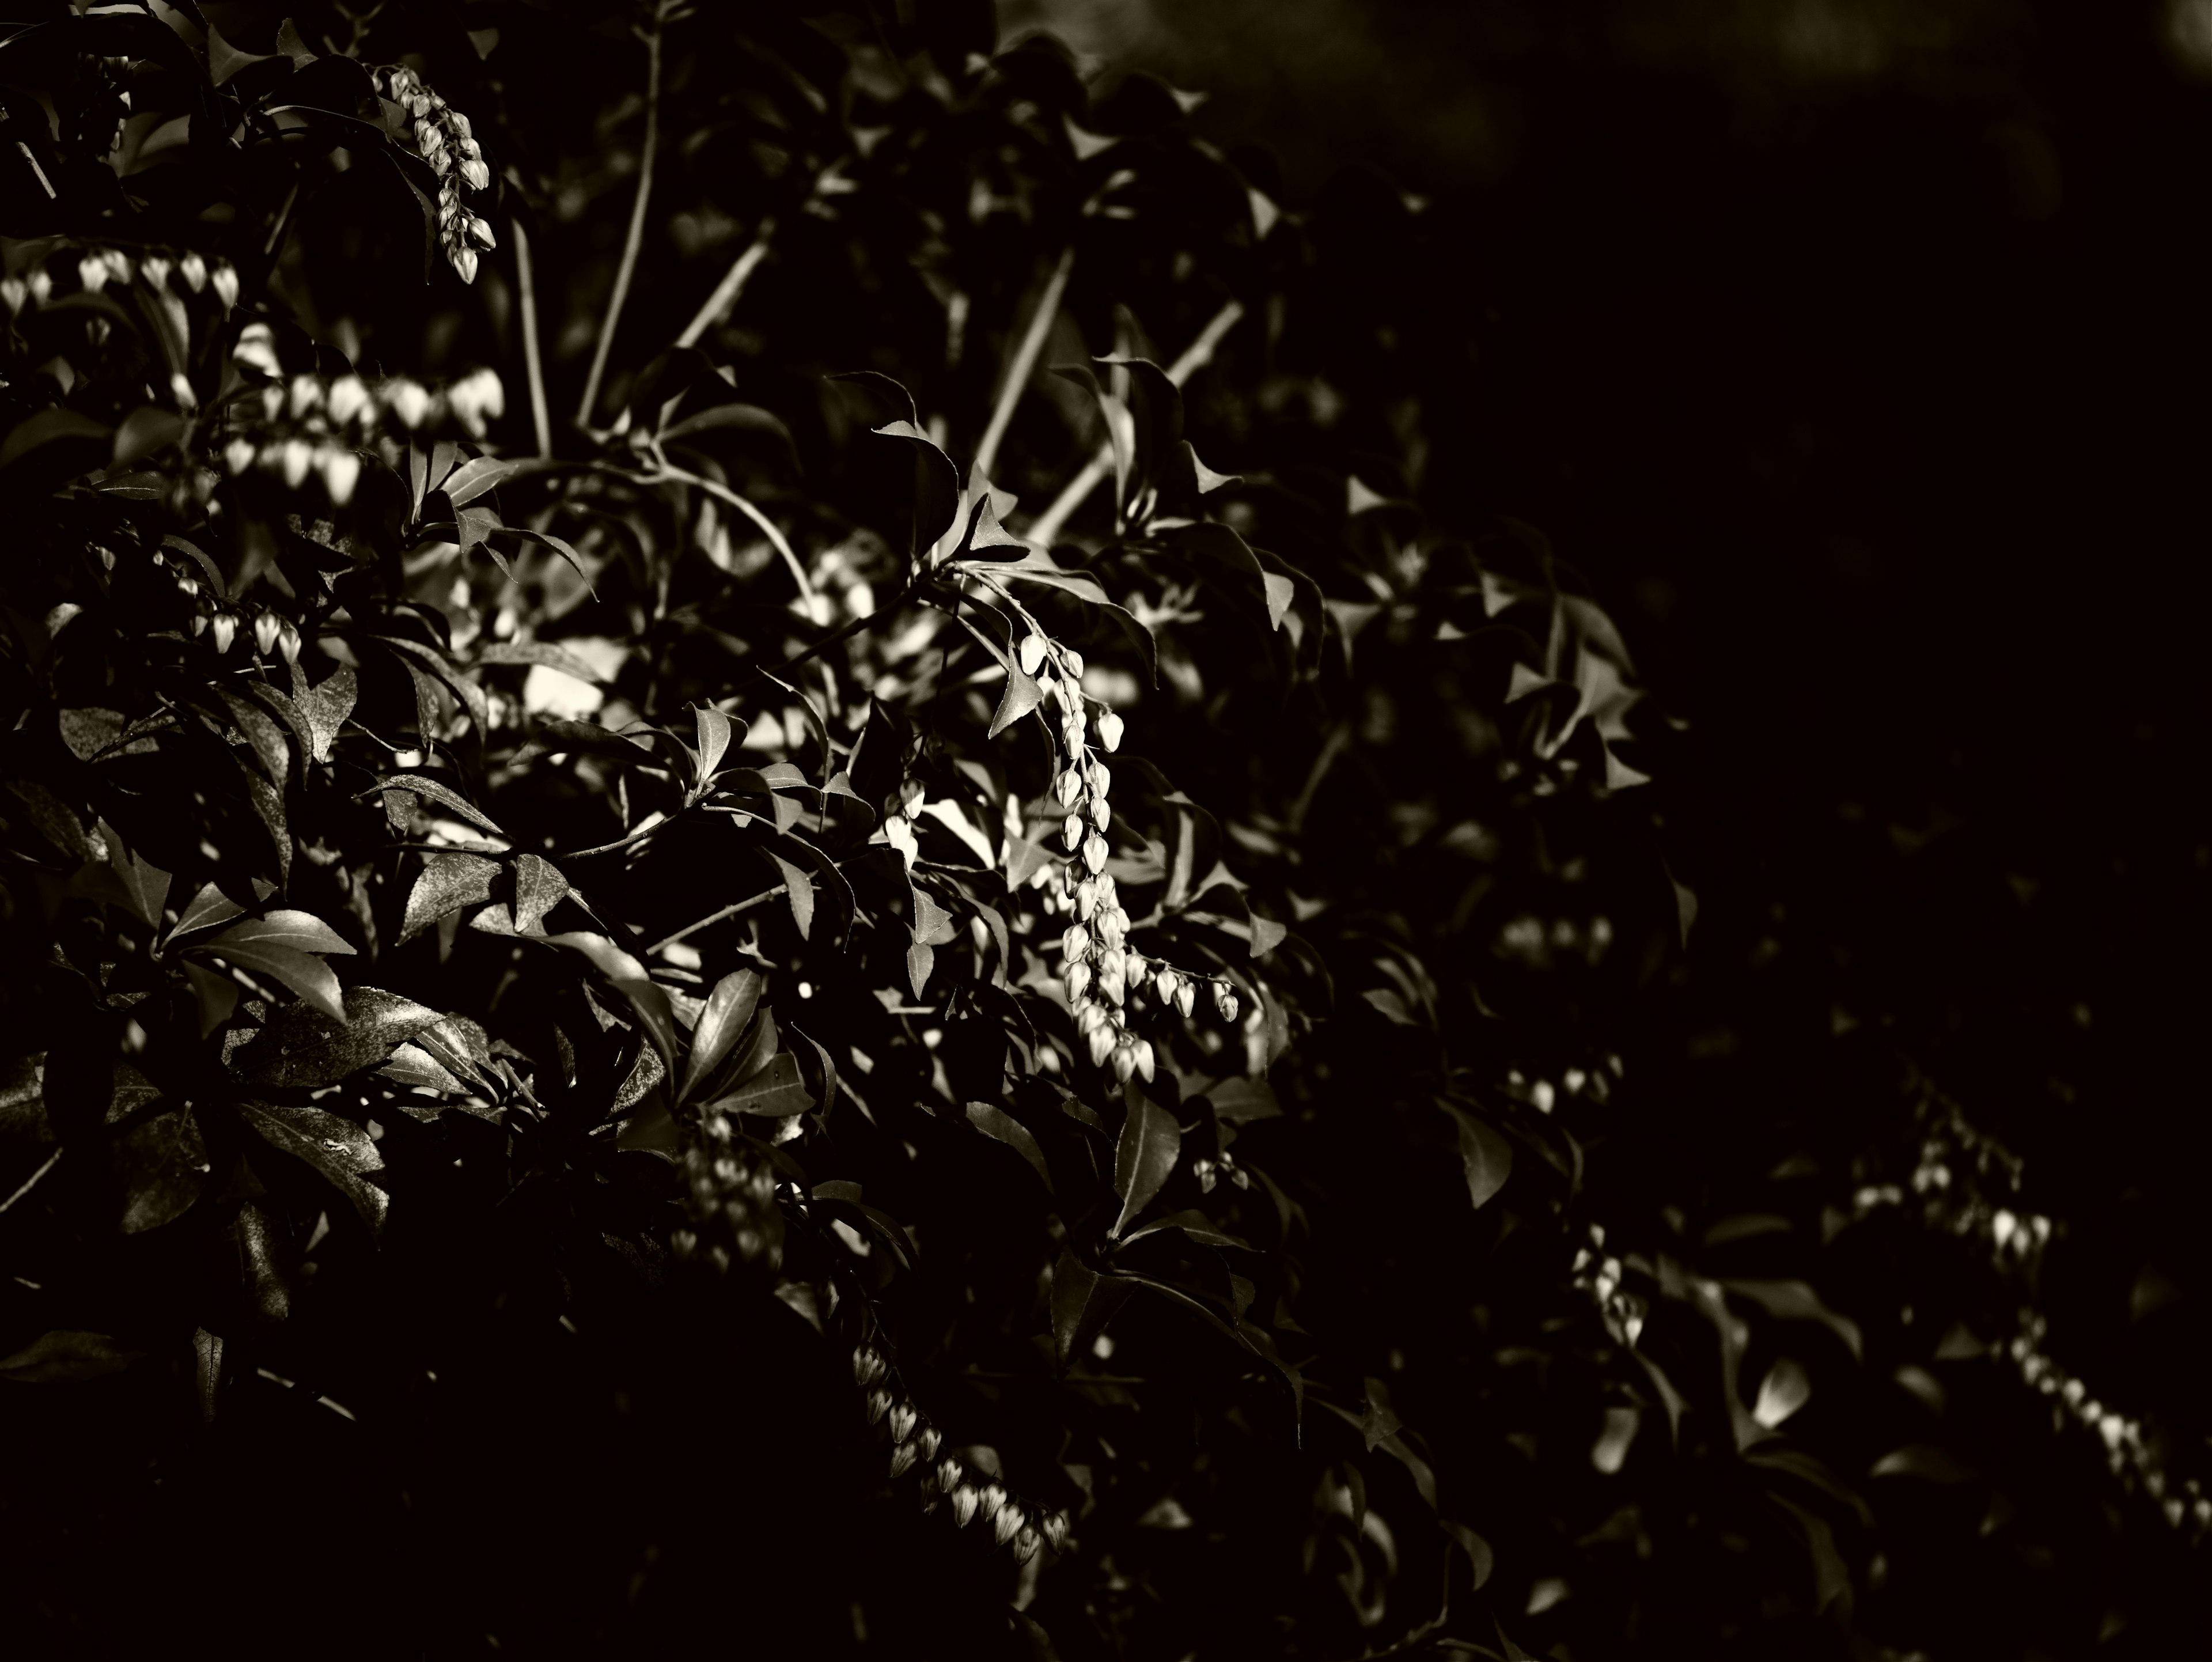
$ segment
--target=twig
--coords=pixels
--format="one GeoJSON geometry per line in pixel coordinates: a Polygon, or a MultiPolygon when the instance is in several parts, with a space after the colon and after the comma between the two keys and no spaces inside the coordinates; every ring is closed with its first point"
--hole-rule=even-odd
{"type": "MultiPolygon", "coordinates": [[[[1100,447],[1088,464],[1028,528],[1024,539],[1049,547],[1066,521],[1113,468],[1113,449],[1110,441],[1100,447]]],[[[1232,298],[1218,311],[1202,332],[1166,372],[1170,381],[1179,387],[1211,358],[1220,340],[1244,314],[1243,303],[1232,298]]]]}
{"type": "Polygon", "coordinates": [[[510,221],[516,256],[523,347],[538,457],[550,460],[552,451],[550,415],[540,353],[535,295],[534,270],[528,236],[519,216],[510,221]]]}
{"type": "Polygon", "coordinates": [[[659,0],[651,27],[641,32],[648,53],[646,107],[646,125],[640,160],[639,181],[625,243],[576,417],[577,425],[589,431],[611,344],[641,246],[657,152],[661,72],[661,48],[664,23],[675,8],[674,0],[659,0]]]}
{"type": "Polygon", "coordinates": [[[992,417],[974,457],[974,467],[977,473],[988,478],[995,462],[996,451],[1010,422],[1013,408],[1025,389],[1045,340],[1057,318],[1075,255],[1073,242],[1063,250],[1044,288],[1025,332],[1009,362],[992,417]]]}
{"type": "Polygon", "coordinates": [[[640,476],[642,483],[684,483],[700,488],[739,510],[762,531],[787,564],[811,613],[815,590],[799,559],[778,527],[745,497],[723,484],[678,467],[660,458],[659,474],[640,476]]]}
{"type": "Polygon", "coordinates": [[[647,948],[647,955],[656,955],[693,934],[788,893],[788,884],[780,884],[755,896],[725,907],[678,930],[647,948]]]}
{"type": "Polygon", "coordinates": [[[774,216],[763,216],[751,242],[739,255],[724,277],[677,339],[678,348],[691,348],[708,329],[720,326],[739,298],[751,275],[766,256],[776,226],[774,216]]]}
{"type": "Polygon", "coordinates": [[[786,673],[823,653],[830,648],[873,625],[887,620],[913,596],[920,586],[919,577],[908,583],[896,596],[866,616],[854,619],[798,654],[768,670],[753,669],[734,685],[741,687],[752,679],[765,675],[781,679],[786,673]]]}
{"type": "Polygon", "coordinates": [[[31,1191],[60,1160],[64,1150],[58,1148],[12,1195],[0,1203],[0,1213],[4,1213],[31,1191]]]}

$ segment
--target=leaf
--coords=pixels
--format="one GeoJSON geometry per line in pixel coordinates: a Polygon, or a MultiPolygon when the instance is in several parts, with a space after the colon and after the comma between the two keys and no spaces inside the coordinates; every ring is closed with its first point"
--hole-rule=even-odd
{"type": "Polygon", "coordinates": [[[79,411],[53,405],[33,415],[14,427],[0,444],[0,468],[3,468],[34,449],[58,441],[71,440],[107,441],[112,430],[105,424],[79,411]]]}
{"type": "Polygon", "coordinates": [[[1249,1243],[1223,1230],[1202,1212],[1188,1209],[1162,1217],[1130,1232],[1121,1243],[1124,1246],[1159,1232],[1177,1232],[1194,1242],[1212,1247],[1252,1251],[1249,1243]]]}
{"type": "Polygon", "coordinates": [[[810,939],[816,904],[815,885],[808,871],[769,849],[763,848],[757,850],[772,863],[786,888],[789,906],[795,924],[803,940],[810,939]]]}
{"type": "Polygon", "coordinates": [[[796,1057],[785,1051],[772,1057],[766,1066],[709,1106],[724,1111],[781,1117],[804,1112],[816,1105],[814,1099],[805,1085],[796,1057]]]}
{"type": "Polygon", "coordinates": [[[690,1100],[696,1087],[712,1077],[753,1019],[764,983],[762,975],[750,968],[724,975],[712,990],[694,1027],[691,1048],[677,1098],[678,1102],[690,1100]]]}
{"type": "Polygon", "coordinates": [[[394,945],[404,945],[438,921],[468,906],[490,901],[493,882],[501,869],[497,861],[475,854],[440,852],[425,855],[423,869],[411,887],[404,910],[401,930],[394,945]]]}
{"type": "Polygon", "coordinates": [[[401,1043],[379,1071],[380,1075],[392,1078],[410,1086],[428,1087],[443,1093],[458,1094],[465,1088],[459,1078],[428,1053],[414,1043],[401,1043]]]}
{"type": "Polygon", "coordinates": [[[250,1098],[237,1104],[240,1117],[270,1145],[313,1166],[346,1195],[371,1230],[380,1233],[389,1201],[384,1191],[366,1181],[363,1174],[382,1168],[382,1163],[373,1140],[362,1128],[338,1116],[308,1105],[276,1105],[250,1098]]]}
{"type": "Polygon", "coordinates": [[[695,710],[698,752],[695,783],[703,788],[718,768],[732,741],[732,729],[728,715],[710,706],[702,706],[695,710]]]}
{"type": "Polygon", "coordinates": [[[1170,534],[1175,545],[1209,558],[1230,569],[1258,579],[1271,629],[1280,630],[1284,616],[1297,594],[1297,586],[1291,577],[1270,569],[1237,533],[1225,524],[1207,521],[1180,528],[1170,534]]]}
{"type": "Polygon", "coordinates": [[[506,835],[497,825],[447,784],[424,775],[405,773],[382,776],[377,780],[375,788],[388,790],[396,788],[411,791],[451,809],[466,821],[502,838],[506,835]]]}
{"type": "Polygon", "coordinates": [[[1863,1340],[1857,1324],[1828,1308],[1808,1283],[1802,1281],[1723,1280],[1719,1284],[1729,1291],[1753,1300],[1776,1318],[1816,1320],[1828,1326],[1844,1341],[1856,1360],[1863,1360],[1863,1340]]]}
{"type": "Polygon", "coordinates": [[[208,1167],[206,1151],[199,1128],[189,1107],[182,1105],[139,1123],[117,1138],[112,1149],[113,1161],[125,1195],[120,1227],[124,1233],[141,1233],[172,1221],[190,1208],[205,1185],[208,1167]]]}
{"type": "Polygon", "coordinates": [[[1494,1568],[1494,1553],[1485,1538],[1468,1527],[1454,1520],[1439,1518],[1438,1525],[1467,1555],[1473,1568],[1473,1589],[1479,1592],[1490,1578],[1494,1568]]]}
{"type": "Polygon", "coordinates": [[[1770,1493],[1768,1498],[1786,1511],[1796,1521],[1804,1535],[1814,1569],[1816,1614],[1825,1611],[1830,1604],[1842,1602],[1847,1610],[1850,1596],[1850,1576],[1835,1543],[1832,1531],[1826,1521],[1789,1501],[1770,1493]]]}
{"type": "Polygon", "coordinates": [[[325,680],[309,689],[298,685],[302,679],[296,662],[293,665],[295,684],[293,701],[309,726],[313,759],[323,764],[331,761],[330,747],[345,720],[350,715],[357,700],[357,676],[351,666],[341,664],[325,680]]]}
{"type": "Polygon", "coordinates": [[[441,1020],[439,1012],[390,992],[359,985],[345,990],[343,1021],[305,1003],[289,1006],[273,1014],[258,1036],[238,1050],[231,1065],[247,1083],[271,1088],[296,1089],[334,1084],[353,1074],[384,1062],[395,1047],[441,1020]]]}
{"type": "Polygon", "coordinates": [[[1117,1148],[1114,1185],[1123,1202],[1122,1210],[1109,1233],[1117,1239],[1123,1229],[1158,1192],[1173,1169],[1180,1153],[1181,1130],[1174,1117],[1148,1096],[1132,1081],[1126,1088],[1127,1109],[1117,1148]]]}
{"type": "Polygon", "coordinates": [[[521,469],[523,463],[480,456],[462,462],[443,482],[441,487],[457,508],[490,491],[521,469]]]}
{"type": "Polygon", "coordinates": [[[1081,1263],[1070,1250],[1063,1249],[1052,1271],[1051,1298],[1055,1348],[1058,1359],[1063,1367],[1100,1332],[1134,1289],[1134,1282],[1118,1276],[1102,1276],[1081,1263]]]}
{"type": "Polygon", "coordinates": [[[605,679],[592,666],[575,653],[556,644],[538,641],[495,642],[483,648],[475,656],[478,665],[541,665],[592,685],[605,685],[605,679]]]}
{"type": "Polygon", "coordinates": [[[1264,1080],[1235,1075],[1204,1087],[1203,1095],[1212,1105],[1217,1117],[1222,1121],[1234,1123],[1280,1117],[1283,1111],[1273,1087],[1264,1080]]]}
{"type": "Polygon", "coordinates": [[[550,944],[579,952],[589,959],[611,981],[650,979],[643,965],[635,957],[617,947],[604,935],[585,930],[547,934],[538,938],[550,944]]]}
{"type": "Polygon", "coordinates": [[[122,1347],[111,1336],[82,1330],[57,1330],[49,1331],[22,1349],[0,1360],[0,1378],[23,1383],[43,1384],[76,1382],[121,1371],[144,1354],[122,1347]]]}
{"type": "Polygon", "coordinates": [[[1513,1157],[1511,1145],[1502,1135],[1485,1121],[1451,1104],[1443,1104],[1458,1124],[1460,1149],[1472,1205],[1478,1210],[1500,1190],[1510,1174],[1513,1157]]]}
{"type": "Polygon", "coordinates": [[[111,853],[109,856],[133,913],[149,926],[159,930],[162,919],[162,912],[172,879],[170,874],[153,866],[151,862],[128,852],[112,831],[107,831],[102,821],[103,834],[107,836],[111,853]]]}
{"type": "Polygon", "coordinates": [[[1938,1484],[1950,1485],[1972,1481],[1977,1475],[1976,1471],[1948,1451],[1930,1444],[1917,1443],[1904,1446],[1881,1458],[1872,1467],[1870,1475],[1876,1477],[1901,1475],[1918,1477],[1938,1484]]]}
{"type": "Polygon", "coordinates": [[[516,860],[514,873],[514,922],[518,932],[529,933],[540,929],[545,914],[572,892],[568,882],[556,867],[538,855],[526,852],[516,860]]]}
{"type": "Polygon", "coordinates": [[[1043,697],[1042,685],[1016,661],[1007,662],[1007,679],[986,738],[995,738],[1007,728],[1037,708],[1043,697]]]}
{"type": "Polygon", "coordinates": [[[201,928],[215,927],[240,915],[245,909],[225,895],[213,882],[204,886],[181,911],[177,922],[169,932],[167,943],[173,943],[179,936],[201,928]]]}
{"type": "Polygon", "coordinates": [[[957,519],[961,490],[958,468],[938,445],[912,420],[898,420],[872,429],[878,435],[907,441],[915,447],[915,496],[911,554],[917,563],[926,558],[957,519]]]}
{"type": "Polygon", "coordinates": [[[1790,1358],[1784,1357],[1775,1361],[1759,1387],[1753,1416],[1759,1425],[1771,1432],[1802,1408],[1811,1395],[1811,1384],[1802,1366],[1790,1358]]]}
{"type": "Polygon", "coordinates": [[[665,990],[645,977],[620,977],[611,982],[641,1018],[647,1035],[659,1056],[664,1072],[673,1068],[676,1048],[676,1037],[673,1011],[665,990]]]}
{"type": "Polygon", "coordinates": [[[1376,1447],[1395,1436],[1402,1429],[1403,1422],[1389,1404],[1387,1388],[1379,1380],[1370,1378],[1365,1380],[1366,1393],[1362,1403],[1360,1430],[1367,1449],[1371,1453],[1376,1447]]]}
{"type": "Polygon", "coordinates": [[[1048,1166],[1039,1144],[1027,1128],[1001,1108],[990,1104],[971,1101],[965,1105],[968,1121],[981,1133],[1011,1147],[1025,1160],[1040,1178],[1048,1195],[1054,1191],[1048,1166]]]}
{"type": "Polygon", "coordinates": [[[234,691],[222,688],[220,696],[235,726],[245,737],[268,781],[280,788],[286,781],[290,769],[290,754],[281,728],[264,709],[234,691]]]}
{"type": "Polygon", "coordinates": [[[337,1019],[343,1020],[343,1004],[337,977],[313,953],[352,953],[353,947],[319,919],[301,911],[284,910],[237,923],[209,941],[194,943],[188,950],[216,955],[249,970],[267,973],[337,1019]]]}
{"type": "Polygon", "coordinates": [[[920,1001],[933,965],[933,948],[920,941],[915,941],[908,947],[905,963],[914,998],[920,1001]]]}
{"type": "Polygon", "coordinates": [[[983,569],[995,577],[1017,579],[1052,587],[1091,605],[1106,606],[1112,604],[1097,581],[1086,573],[1065,569],[1048,552],[1034,549],[1018,561],[988,563],[983,569]]]}

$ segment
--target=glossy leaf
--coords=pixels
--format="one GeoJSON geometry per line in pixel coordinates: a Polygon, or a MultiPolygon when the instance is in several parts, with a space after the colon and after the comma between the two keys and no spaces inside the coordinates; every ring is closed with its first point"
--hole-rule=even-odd
{"type": "Polygon", "coordinates": [[[344,1020],[339,1020],[310,1004],[294,1004],[275,1013],[257,1038],[240,1048],[232,1058],[232,1068],[246,1083],[270,1088],[297,1089],[334,1084],[353,1074],[381,1064],[397,1045],[440,1020],[439,1012],[400,996],[369,986],[346,989],[343,997],[344,1020]]]}
{"type": "Polygon", "coordinates": [[[238,1104],[240,1117],[250,1129],[274,1148],[310,1165],[342,1191],[373,1230],[380,1230],[389,1201],[384,1191],[368,1182],[364,1174],[381,1169],[382,1161],[368,1133],[349,1120],[312,1106],[270,1104],[255,1099],[238,1104]]]}
{"type": "Polygon", "coordinates": [[[1133,1081],[1124,1092],[1127,1107],[1116,1151],[1114,1185],[1124,1205],[1109,1234],[1118,1238],[1128,1224],[1157,1195],[1172,1171],[1180,1153],[1181,1130],[1173,1115],[1143,1093],[1133,1081]]]}
{"type": "Polygon", "coordinates": [[[714,1075],[752,1020],[765,982],[757,971],[745,968],[723,977],[713,989],[693,1030],[691,1045],[677,1099],[691,1100],[697,1087],[714,1075]]]}
{"type": "Polygon", "coordinates": [[[1048,1195],[1054,1192],[1049,1168],[1040,1146],[1027,1128],[996,1105],[971,1101],[966,1105],[966,1118],[979,1131],[1008,1146],[1019,1154],[1036,1173],[1048,1195]]]}
{"type": "Polygon", "coordinates": [[[49,1330],[20,1350],[0,1359],[0,1379],[32,1384],[70,1383],[96,1378],[125,1369],[144,1353],[124,1347],[108,1335],[73,1330],[49,1330]]]}

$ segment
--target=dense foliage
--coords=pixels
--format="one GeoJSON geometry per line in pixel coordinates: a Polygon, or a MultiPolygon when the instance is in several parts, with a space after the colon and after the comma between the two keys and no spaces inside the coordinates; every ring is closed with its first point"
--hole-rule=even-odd
{"type": "Polygon", "coordinates": [[[6,38],[6,707],[1,1368],[23,1457],[8,1480],[9,1620],[52,1649],[96,1653],[194,1617],[371,1649],[668,1650],[702,1631],[957,1655],[1885,1654],[1973,1645],[1977,1615],[1949,1595],[1975,1542],[1974,1598],[2154,1631],[2211,1513],[2174,1434],[2102,1403],[2042,1350],[2036,1277],[2055,1228],[2024,1172],[1819,958],[1787,950],[1849,849],[1762,912],[1707,912],[1716,796],[1592,589],[1527,525],[1433,523],[1425,418],[1468,296],[1429,249],[1420,204],[1358,169],[1293,213],[1265,155],[1194,139],[1188,94],[1145,76],[1089,76],[1048,37],[1001,49],[990,9],[386,4],[52,7],[6,38]],[[2093,1597],[2039,1605],[2019,1578],[2118,1541],[2093,1597]]]}

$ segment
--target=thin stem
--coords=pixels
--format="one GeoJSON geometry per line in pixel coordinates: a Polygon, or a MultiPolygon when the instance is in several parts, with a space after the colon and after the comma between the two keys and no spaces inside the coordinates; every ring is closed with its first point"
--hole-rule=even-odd
{"type": "Polygon", "coordinates": [[[888,620],[915,594],[920,585],[918,578],[909,583],[889,602],[864,617],[855,618],[800,653],[769,670],[754,669],[738,681],[738,685],[763,674],[778,679],[847,639],[878,623],[888,620]]]}
{"type": "Polygon", "coordinates": [[[1025,389],[1044,343],[1060,312],[1062,297],[1072,271],[1075,250],[1072,242],[1061,253],[1044,288],[1024,333],[1009,362],[992,417],[974,458],[975,472],[988,478],[995,462],[996,452],[1010,422],[1013,408],[1025,389]]]}
{"type": "Polygon", "coordinates": [[[577,425],[588,432],[612,341],[641,247],[658,146],[663,26],[674,7],[672,0],[659,0],[650,28],[641,32],[648,53],[646,104],[646,125],[640,160],[639,181],[625,243],[576,417],[577,425]]]}
{"type": "Polygon", "coordinates": [[[763,216],[750,244],[738,256],[720,283],[678,338],[676,344],[680,348],[692,347],[707,330],[720,326],[742,294],[751,275],[766,256],[777,223],[772,216],[763,216]]]}
{"type": "Polygon", "coordinates": [[[761,893],[725,907],[678,930],[647,948],[647,956],[657,955],[671,946],[679,943],[690,935],[787,894],[788,884],[780,884],[761,893]]]}
{"type": "Polygon", "coordinates": [[[58,1149],[12,1194],[4,1201],[0,1201],[0,1213],[4,1213],[30,1192],[51,1171],[62,1157],[63,1149],[58,1149]]]}
{"type": "Polygon", "coordinates": [[[518,271],[520,320],[524,353],[538,457],[549,460],[552,453],[550,423],[540,350],[536,303],[533,263],[528,236],[519,216],[510,219],[518,271]]]}
{"type": "Polygon", "coordinates": [[[779,527],[748,499],[723,484],[678,467],[660,458],[659,474],[641,476],[642,483],[684,483],[702,490],[735,508],[750,520],[764,534],[787,564],[811,613],[816,591],[799,559],[779,527]]]}
{"type": "MultiPolygon", "coordinates": [[[[1067,520],[1113,468],[1113,449],[1110,441],[1099,447],[1091,460],[1025,532],[1025,539],[1049,547],[1067,520]]],[[[1171,382],[1179,387],[1211,358],[1220,340],[1244,314],[1243,303],[1232,299],[1225,303],[1199,336],[1166,372],[1171,382]]]]}

